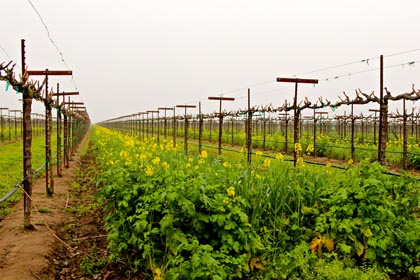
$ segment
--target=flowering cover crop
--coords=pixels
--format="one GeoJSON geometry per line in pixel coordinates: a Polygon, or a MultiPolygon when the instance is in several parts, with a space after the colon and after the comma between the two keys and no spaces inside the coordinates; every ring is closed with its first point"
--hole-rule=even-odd
{"type": "Polygon", "coordinates": [[[273,159],[265,158],[258,154],[254,165],[227,161],[208,155],[206,151],[197,156],[185,156],[182,150],[165,141],[157,142],[153,139],[140,141],[130,136],[96,126],[93,139],[95,151],[100,168],[99,183],[103,185],[99,195],[108,210],[106,221],[112,261],[122,261],[128,263],[136,273],[156,279],[316,279],[324,279],[333,273],[339,279],[384,279],[386,274],[419,276],[420,226],[417,220],[419,201],[419,186],[417,181],[409,178],[396,178],[383,175],[381,166],[362,163],[359,167],[349,166],[348,170],[337,174],[329,165],[315,171],[302,165],[295,168],[283,161],[283,156],[279,154],[273,159]]]}

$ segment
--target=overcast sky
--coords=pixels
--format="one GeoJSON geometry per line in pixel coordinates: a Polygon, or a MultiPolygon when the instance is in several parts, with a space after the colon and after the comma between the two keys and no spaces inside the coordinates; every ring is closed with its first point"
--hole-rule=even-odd
{"type": "MultiPolygon", "coordinates": [[[[67,92],[78,90],[82,96],[72,101],[84,101],[91,119],[95,122],[123,115],[186,103],[196,105],[201,100],[204,112],[210,113],[218,109],[217,102],[207,100],[208,96],[222,95],[236,97],[235,101],[225,105],[227,109],[245,108],[247,87],[251,87],[252,105],[266,104],[281,105],[285,99],[292,101],[294,86],[276,83],[276,77],[299,75],[299,77],[320,79],[318,86],[302,85],[299,89],[299,99],[308,98],[314,102],[320,96],[335,102],[344,90],[351,96],[358,87],[366,92],[379,92],[379,55],[385,55],[385,84],[394,94],[409,91],[413,83],[420,87],[420,49],[420,43],[419,28],[420,0],[384,1],[358,0],[346,1],[328,0],[312,1],[271,0],[251,1],[215,0],[209,1],[191,0],[131,1],[89,0],[31,0],[48,28],[50,35],[63,55],[65,62],[74,73],[74,81],[69,77],[50,77],[50,85],[60,84],[60,89],[67,92]],[[309,74],[305,73],[351,62],[357,63],[309,74]],[[417,61],[411,67],[405,63],[417,61]]],[[[0,28],[0,62],[14,60],[20,68],[20,39],[26,39],[27,66],[31,70],[40,69],[63,70],[67,69],[55,47],[50,40],[44,26],[28,0],[14,0],[1,3],[2,17],[0,28]]],[[[20,109],[19,96],[11,91],[5,92],[5,82],[0,84],[0,107],[20,109]]],[[[42,111],[42,104],[35,104],[35,111],[42,111]]],[[[366,110],[377,106],[372,104],[366,110]]]]}

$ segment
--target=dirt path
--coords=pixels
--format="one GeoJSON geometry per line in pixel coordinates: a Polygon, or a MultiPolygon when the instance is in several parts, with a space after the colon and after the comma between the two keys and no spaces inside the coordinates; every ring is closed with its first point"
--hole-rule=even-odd
{"type": "Polygon", "coordinates": [[[66,206],[69,196],[69,190],[76,177],[77,169],[80,163],[80,150],[83,145],[83,141],[70,164],[69,168],[63,168],[63,177],[54,177],[54,182],[55,194],[51,197],[46,197],[45,184],[45,178],[41,176],[34,184],[32,198],[39,212],[33,208],[31,220],[35,226],[35,230],[23,230],[23,202],[22,200],[14,206],[12,213],[7,216],[1,223],[0,228],[0,279],[5,280],[9,280],[17,279],[21,280],[30,279],[55,279],[55,273],[50,267],[49,262],[45,257],[51,254],[57,241],[45,225],[44,222],[48,224],[54,231],[60,223],[64,222],[66,218],[66,206]]]}

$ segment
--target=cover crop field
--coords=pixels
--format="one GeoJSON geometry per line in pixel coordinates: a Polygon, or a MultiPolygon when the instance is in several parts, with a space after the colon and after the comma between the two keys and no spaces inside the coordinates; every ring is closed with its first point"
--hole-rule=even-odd
{"type": "Polygon", "coordinates": [[[93,149],[99,166],[96,179],[101,188],[98,195],[99,201],[104,204],[107,212],[105,219],[108,236],[111,261],[123,263],[130,267],[130,273],[156,279],[324,279],[333,276],[337,279],[386,279],[390,277],[420,277],[420,227],[418,216],[420,193],[418,180],[405,176],[397,177],[384,174],[384,166],[363,161],[357,166],[348,164],[345,170],[336,170],[328,163],[324,166],[312,166],[302,163],[295,167],[284,159],[280,152],[270,159],[257,152],[252,164],[248,165],[245,158],[231,155],[217,156],[205,150],[198,154],[185,155],[184,150],[171,142],[149,138],[142,140],[117,131],[95,126],[92,138],[93,149]]]}

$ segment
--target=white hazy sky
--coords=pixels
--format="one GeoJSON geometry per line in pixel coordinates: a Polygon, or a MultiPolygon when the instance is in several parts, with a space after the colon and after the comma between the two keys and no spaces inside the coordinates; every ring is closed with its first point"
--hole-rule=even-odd
{"type": "MultiPolygon", "coordinates": [[[[378,55],[385,54],[385,66],[394,66],[385,69],[385,84],[394,94],[409,91],[413,83],[420,87],[420,50],[398,55],[391,55],[420,48],[419,24],[420,0],[385,0],[381,1],[365,0],[340,1],[326,0],[315,1],[267,0],[256,1],[222,0],[203,1],[199,0],[114,1],[108,0],[31,0],[47,25],[51,36],[63,54],[65,61],[74,74],[74,80],[81,97],[72,100],[85,102],[91,119],[95,122],[123,115],[186,103],[196,105],[201,100],[204,112],[209,113],[218,110],[218,102],[206,100],[208,96],[220,95],[236,97],[236,101],[223,106],[228,109],[245,108],[247,87],[251,87],[253,105],[267,104],[281,105],[285,99],[292,101],[293,85],[275,83],[276,77],[298,75],[299,77],[320,79],[319,86],[303,85],[298,89],[300,101],[306,96],[313,101],[322,96],[335,102],[343,90],[352,95],[357,87],[367,92],[379,91],[378,55]],[[350,62],[359,62],[350,65],[304,75],[304,73],[350,62]],[[402,64],[417,61],[413,66],[402,64]],[[369,63],[360,61],[369,58],[369,63]]],[[[9,61],[9,56],[20,66],[20,39],[26,39],[28,68],[33,69],[67,70],[60,56],[48,37],[45,29],[28,0],[3,1],[1,5],[2,17],[0,28],[0,62],[9,61]]],[[[5,82],[0,84],[0,107],[20,109],[19,96],[11,91],[5,92],[5,82]]],[[[62,91],[76,91],[75,86],[70,77],[50,77],[50,86],[59,83],[62,91]]],[[[36,104],[34,110],[42,112],[42,104],[36,104]]],[[[376,107],[371,105],[358,111],[376,107]]],[[[409,103],[418,109],[419,105],[409,103]]]]}

